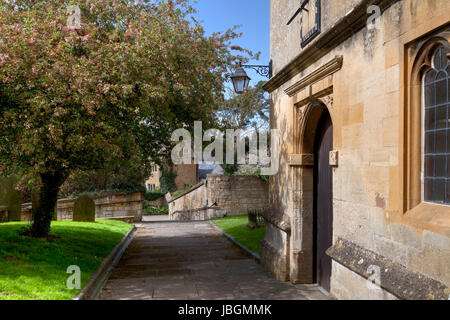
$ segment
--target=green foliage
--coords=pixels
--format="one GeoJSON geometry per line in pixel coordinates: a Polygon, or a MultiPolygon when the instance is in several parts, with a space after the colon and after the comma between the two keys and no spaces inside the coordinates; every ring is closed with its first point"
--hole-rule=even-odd
{"type": "Polygon", "coordinates": [[[89,196],[85,195],[80,197],[75,201],[73,212],[73,221],[78,222],[95,222],[95,203],[89,196]]]}
{"type": "Polygon", "coordinates": [[[260,81],[254,87],[250,87],[242,94],[237,94],[233,92],[230,98],[222,100],[217,115],[218,121],[224,129],[241,129],[246,130],[250,128],[256,129],[263,128],[267,129],[269,122],[269,115],[271,103],[270,97],[263,88],[264,83],[266,82],[260,81]]]}
{"type": "Polygon", "coordinates": [[[246,247],[250,250],[258,254],[260,253],[260,242],[264,239],[265,233],[265,227],[261,227],[253,229],[251,229],[246,226],[248,222],[248,216],[240,216],[238,217],[230,217],[218,219],[214,219],[213,222],[220,228],[226,232],[230,235],[237,241],[246,247]]]}
{"type": "Polygon", "coordinates": [[[225,174],[228,175],[233,175],[239,170],[239,166],[235,163],[236,164],[224,164],[226,163],[222,164],[222,168],[223,168],[225,174]]]}
{"type": "Polygon", "coordinates": [[[178,190],[172,193],[172,197],[176,197],[180,195],[181,194],[187,190],[178,190]]]}
{"type": "Polygon", "coordinates": [[[165,194],[164,193],[156,192],[146,192],[144,195],[144,199],[148,201],[154,201],[159,199],[165,196],[165,194]]]}
{"type": "Polygon", "coordinates": [[[237,175],[242,176],[251,176],[256,177],[267,182],[269,181],[269,176],[265,175],[261,175],[261,169],[259,168],[257,168],[251,171],[239,171],[237,174],[237,175]]]}
{"type": "Polygon", "coordinates": [[[146,190],[142,183],[145,179],[148,173],[146,171],[148,168],[142,163],[136,159],[129,161],[127,165],[124,165],[118,168],[107,168],[85,172],[79,170],[72,172],[60,189],[59,197],[75,197],[82,194],[97,195],[107,192],[116,192],[123,191],[131,193],[138,192],[146,192],[146,190]]]}
{"type": "Polygon", "coordinates": [[[29,1],[18,9],[15,1],[3,2],[0,11],[1,38],[0,57],[0,132],[0,165],[8,169],[18,169],[24,173],[98,169],[109,165],[114,167],[133,157],[157,160],[164,156],[161,150],[171,150],[170,132],[184,126],[191,127],[194,120],[202,120],[206,124],[214,123],[213,115],[218,106],[218,97],[222,96],[231,65],[238,59],[248,60],[241,55],[232,55],[231,50],[246,51],[251,58],[252,53],[230,43],[240,36],[234,29],[208,36],[200,24],[190,19],[194,11],[187,0],[176,1],[168,5],[166,0],[147,1],[117,0],[72,1],[81,8],[82,29],[75,31],[67,29],[67,3],[59,0],[29,1]]]}
{"type": "MultiPolygon", "coordinates": [[[[234,155],[234,159],[233,164],[227,164],[226,161],[221,165],[223,169],[225,175],[234,175],[239,169],[239,165],[236,163],[238,162],[237,155],[237,148],[235,147],[234,155]]],[[[226,145],[224,142],[224,156],[225,160],[227,158],[226,145]]]]}
{"type": "Polygon", "coordinates": [[[176,197],[189,190],[193,187],[191,186],[186,186],[184,189],[180,190],[178,190],[172,193],[172,197],[176,197]]]}
{"type": "Polygon", "coordinates": [[[132,226],[120,221],[99,220],[95,223],[86,223],[62,221],[52,222],[52,230],[48,238],[38,239],[20,235],[24,229],[27,229],[28,223],[24,222],[15,222],[0,224],[0,300],[69,300],[79,294],[80,290],[69,290],[66,285],[67,277],[67,267],[74,264],[79,266],[81,270],[81,282],[82,288],[87,284],[104,259],[122,239],[132,226]]]}
{"type": "Polygon", "coordinates": [[[0,205],[8,206],[8,217],[9,221],[21,221],[21,206],[22,202],[21,197],[21,193],[15,189],[17,179],[12,176],[4,178],[0,178],[0,205]]]}
{"type": "Polygon", "coordinates": [[[169,213],[169,209],[168,206],[149,206],[148,204],[144,203],[143,208],[143,213],[147,215],[165,215],[169,213]]]}
{"type": "Polygon", "coordinates": [[[172,168],[168,169],[167,171],[167,169],[161,170],[160,183],[160,192],[164,194],[168,193],[166,192],[171,192],[177,189],[177,187],[175,183],[176,174],[174,173],[172,168]]]}

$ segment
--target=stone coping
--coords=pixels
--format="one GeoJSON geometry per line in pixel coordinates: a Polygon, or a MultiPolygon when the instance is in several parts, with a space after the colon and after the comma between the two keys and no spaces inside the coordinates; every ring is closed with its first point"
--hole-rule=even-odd
{"type": "MultiPolygon", "coordinates": [[[[105,197],[110,196],[130,195],[137,193],[141,193],[139,192],[135,192],[117,191],[119,192],[107,193],[104,194],[91,196],[87,195],[90,197],[94,200],[96,199],[105,197]]],[[[58,199],[57,202],[62,203],[69,202],[77,200],[77,196],[72,198],[66,198],[58,199]]],[[[114,202],[115,203],[126,203],[135,202],[139,202],[142,200],[132,200],[128,201],[124,201],[114,202]]],[[[31,201],[26,203],[22,203],[21,206],[24,207],[30,206],[32,205],[31,201]]]]}
{"type": "Polygon", "coordinates": [[[207,174],[207,180],[208,178],[217,179],[227,180],[234,179],[250,179],[248,178],[256,179],[260,179],[259,177],[250,175],[238,175],[240,174],[235,175],[223,174],[207,174]]]}
{"type": "Polygon", "coordinates": [[[206,206],[199,208],[183,210],[179,210],[172,213],[170,215],[180,214],[187,213],[193,213],[210,210],[210,209],[217,210],[223,210],[220,208],[213,208],[215,209],[211,208],[216,205],[214,204],[211,206],[206,206]]]}
{"type": "Polygon", "coordinates": [[[199,188],[205,184],[205,181],[201,181],[201,182],[197,184],[188,190],[173,198],[168,201],[168,204],[171,203],[176,200],[194,191],[199,188]]]}
{"type": "Polygon", "coordinates": [[[137,229],[134,225],[131,230],[125,235],[119,244],[117,244],[111,252],[103,261],[88,283],[78,295],[71,300],[94,300],[108,279],[113,269],[117,264],[128,246],[133,239],[137,229]]]}
{"type": "MultiPolygon", "coordinates": [[[[138,191],[134,192],[122,191],[116,191],[118,192],[103,193],[101,194],[93,195],[85,194],[87,195],[93,199],[96,199],[111,196],[130,195],[138,193],[142,193],[141,194],[143,193],[138,191]]],[[[59,201],[63,202],[76,200],[79,196],[77,197],[75,197],[58,199],[58,203],[59,201]]],[[[133,202],[131,201],[125,201],[128,202],[133,202]]],[[[133,200],[136,201],[138,200],[133,200]]]]}
{"type": "MultiPolygon", "coordinates": [[[[125,200],[123,201],[110,201],[95,203],[95,205],[95,206],[110,205],[122,204],[133,203],[138,203],[142,201],[143,200],[125,200]]],[[[58,204],[66,204],[77,200],[73,198],[71,199],[66,199],[58,200],[58,204]]],[[[96,199],[91,199],[95,201],[96,199]]]]}
{"type": "Polygon", "coordinates": [[[267,222],[288,233],[291,231],[291,226],[290,224],[289,217],[272,209],[266,209],[268,210],[264,210],[261,214],[266,221],[267,222]]]}
{"type": "Polygon", "coordinates": [[[373,275],[373,266],[380,268],[380,282],[378,285],[400,299],[411,300],[448,300],[450,296],[450,288],[442,283],[427,276],[421,273],[409,270],[404,266],[374,252],[361,247],[350,241],[342,238],[338,238],[337,242],[330,248],[326,252],[332,259],[361,276],[369,280],[373,275]]]}

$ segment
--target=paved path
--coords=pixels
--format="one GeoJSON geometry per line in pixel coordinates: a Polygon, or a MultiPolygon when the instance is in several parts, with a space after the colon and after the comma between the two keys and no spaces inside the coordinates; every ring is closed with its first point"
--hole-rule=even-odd
{"type": "Polygon", "coordinates": [[[241,250],[234,246],[207,222],[192,222],[182,223],[163,221],[154,221],[137,224],[138,229],[136,235],[98,297],[100,299],[172,299],[176,300],[197,299],[239,300],[264,299],[288,299],[292,300],[321,299],[327,298],[316,287],[308,286],[294,286],[290,284],[277,281],[257,263],[243,254],[241,250]]]}

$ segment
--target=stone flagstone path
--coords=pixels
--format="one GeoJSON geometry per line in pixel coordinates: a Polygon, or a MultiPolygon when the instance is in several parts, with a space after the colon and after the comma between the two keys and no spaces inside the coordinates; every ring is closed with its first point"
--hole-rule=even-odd
{"type": "Polygon", "coordinates": [[[275,280],[271,275],[252,259],[248,258],[242,251],[233,245],[219,233],[216,229],[207,222],[187,222],[183,223],[163,221],[158,221],[153,217],[151,222],[137,224],[138,229],[135,238],[130,244],[97,299],[123,299],[146,300],[164,299],[181,300],[191,299],[244,300],[254,300],[265,299],[270,300],[283,299],[289,300],[328,299],[316,286],[295,286],[275,280]]]}

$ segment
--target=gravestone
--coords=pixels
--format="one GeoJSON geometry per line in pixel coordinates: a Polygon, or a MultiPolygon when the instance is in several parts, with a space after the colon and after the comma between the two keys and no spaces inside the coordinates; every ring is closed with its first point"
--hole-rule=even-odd
{"type": "Polygon", "coordinates": [[[21,206],[22,202],[21,197],[21,192],[14,189],[16,181],[15,177],[9,176],[11,177],[4,177],[0,178],[0,206],[6,206],[8,209],[8,221],[21,221],[21,206]]]}
{"type": "Polygon", "coordinates": [[[95,222],[95,204],[93,200],[88,196],[84,195],[85,196],[80,196],[76,201],[74,205],[73,214],[73,221],[80,222],[95,222]]]}

